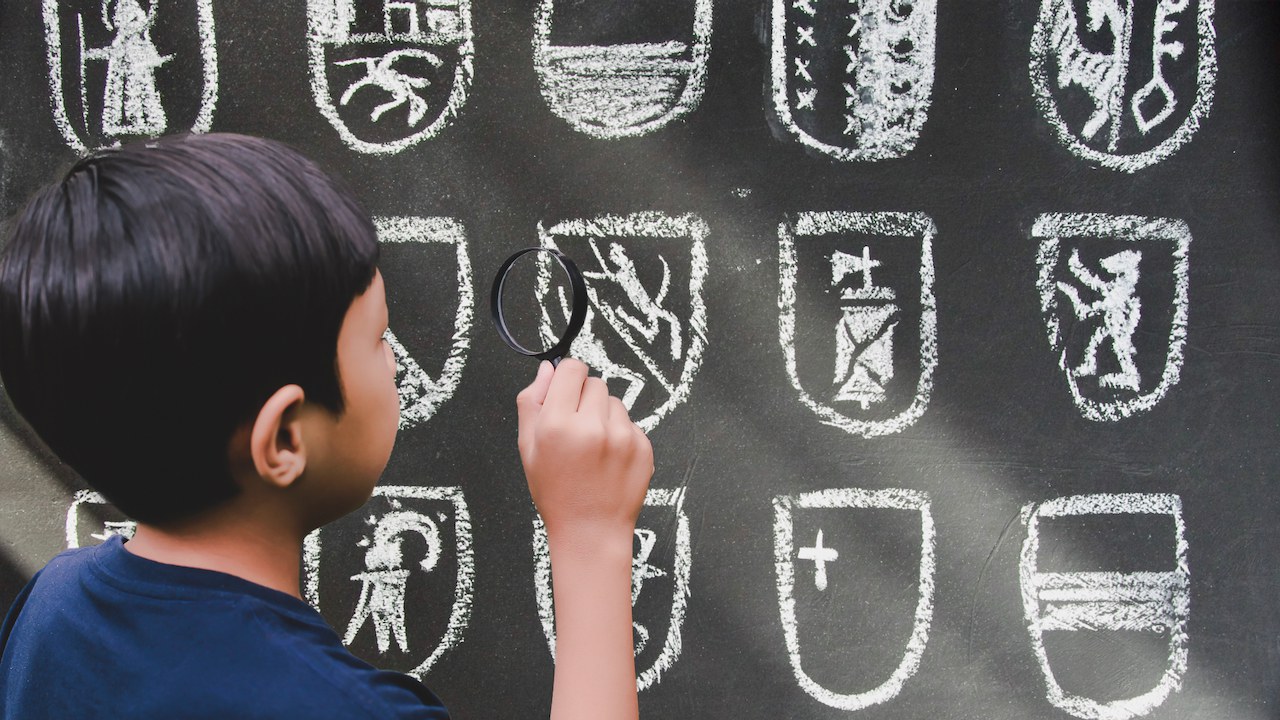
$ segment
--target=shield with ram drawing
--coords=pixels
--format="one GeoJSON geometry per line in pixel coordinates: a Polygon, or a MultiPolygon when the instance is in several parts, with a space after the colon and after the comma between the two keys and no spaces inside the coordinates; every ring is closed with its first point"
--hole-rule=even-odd
{"type": "Polygon", "coordinates": [[[320,611],[352,653],[376,667],[408,673],[421,679],[462,640],[471,614],[474,574],[471,521],[460,487],[383,486],[375,489],[374,495],[361,510],[309,534],[304,544],[304,591],[306,600],[320,611]]]}
{"type": "Polygon", "coordinates": [[[307,38],[312,92],[318,108],[350,147],[364,153],[395,153],[436,135],[455,118],[467,100],[472,74],[473,47],[470,0],[309,0],[307,38]]]}
{"type": "Polygon", "coordinates": [[[920,667],[932,620],[935,582],[935,528],[927,495],[914,490],[839,488],[773,498],[775,569],[783,635],[792,670],[801,688],[820,703],[849,712],[893,700],[920,667]]]}
{"type": "MultiPolygon", "coordinates": [[[[590,305],[581,331],[572,346],[571,354],[593,368],[609,385],[610,393],[621,398],[638,425],[647,432],[686,399],[700,367],[707,340],[703,285],[709,267],[705,248],[708,226],[695,215],[670,216],[656,211],[620,216],[609,215],[564,221],[539,229],[542,246],[556,249],[573,258],[583,275],[590,305]]],[[[535,293],[542,312],[541,333],[549,346],[555,343],[556,329],[564,327],[573,304],[560,288],[553,288],[551,264],[541,264],[535,293]]]]}

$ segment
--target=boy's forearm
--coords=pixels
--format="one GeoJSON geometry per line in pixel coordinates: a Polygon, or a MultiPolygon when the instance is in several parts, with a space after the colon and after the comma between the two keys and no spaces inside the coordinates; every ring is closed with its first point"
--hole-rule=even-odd
{"type": "Polygon", "coordinates": [[[597,533],[553,534],[549,536],[556,625],[556,663],[551,714],[552,720],[633,720],[638,717],[630,598],[631,590],[632,533],[611,529],[605,534],[597,533]]]}

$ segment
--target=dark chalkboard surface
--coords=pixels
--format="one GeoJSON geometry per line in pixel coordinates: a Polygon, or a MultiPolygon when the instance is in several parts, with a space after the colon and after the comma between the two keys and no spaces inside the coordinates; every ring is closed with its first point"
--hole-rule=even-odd
{"type": "MultiPolygon", "coordinates": [[[[512,250],[541,242],[572,254],[587,273],[594,310],[576,352],[606,375],[651,434],[658,467],[636,537],[633,586],[642,711],[647,717],[1120,718],[1272,719],[1280,715],[1280,320],[1280,109],[1278,3],[1257,0],[790,0],[712,3],[708,0],[416,1],[48,0],[0,5],[0,210],[6,215],[83,150],[134,137],[193,129],[261,134],[293,143],[350,183],[379,222],[402,390],[403,430],[379,491],[364,510],[317,532],[307,544],[305,592],[358,654],[376,664],[418,674],[462,717],[535,716],[548,708],[553,667],[546,559],[515,451],[514,396],[535,370],[497,340],[483,305],[491,273],[512,250]]],[[[130,529],[6,412],[0,446],[0,600],[7,602],[52,553],[130,529]]],[[[551,291],[538,298],[550,321],[564,309],[551,291]]]]}

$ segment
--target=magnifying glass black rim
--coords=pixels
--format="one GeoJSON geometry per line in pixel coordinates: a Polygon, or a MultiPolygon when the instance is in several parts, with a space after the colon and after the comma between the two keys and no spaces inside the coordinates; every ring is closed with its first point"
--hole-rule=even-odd
{"type": "Polygon", "coordinates": [[[508,258],[498,270],[491,289],[490,302],[491,316],[499,335],[506,344],[520,354],[556,362],[567,355],[569,348],[584,324],[588,305],[585,282],[575,263],[560,251],[549,247],[535,246],[518,251],[508,258]],[[544,252],[556,259],[570,280],[573,295],[571,312],[568,325],[558,342],[549,349],[539,352],[530,350],[516,341],[509,331],[504,317],[502,299],[505,280],[511,268],[518,259],[532,252],[544,252]]]}

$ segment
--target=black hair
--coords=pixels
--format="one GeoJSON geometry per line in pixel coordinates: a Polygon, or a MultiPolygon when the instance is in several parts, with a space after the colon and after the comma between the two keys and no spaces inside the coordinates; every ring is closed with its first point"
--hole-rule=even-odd
{"type": "Polygon", "coordinates": [[[336,360],[338,333],[350,303],[371,285],[379,248],[373,223],[349,191],[294,150],[278,142],[244,136],[211,134],[161,138],[93,154],[76,163],[61,180],[38,192],[15,219],[0,261],[0,374],[13,404],[48,447],[121,511],[139,521],[164,525],[198,514],[238,494],[227,460],[234,429],[253,419],[270,395],[288,383],[302,386],[307,399],[341,415],[344,406],[336,360]]]}

